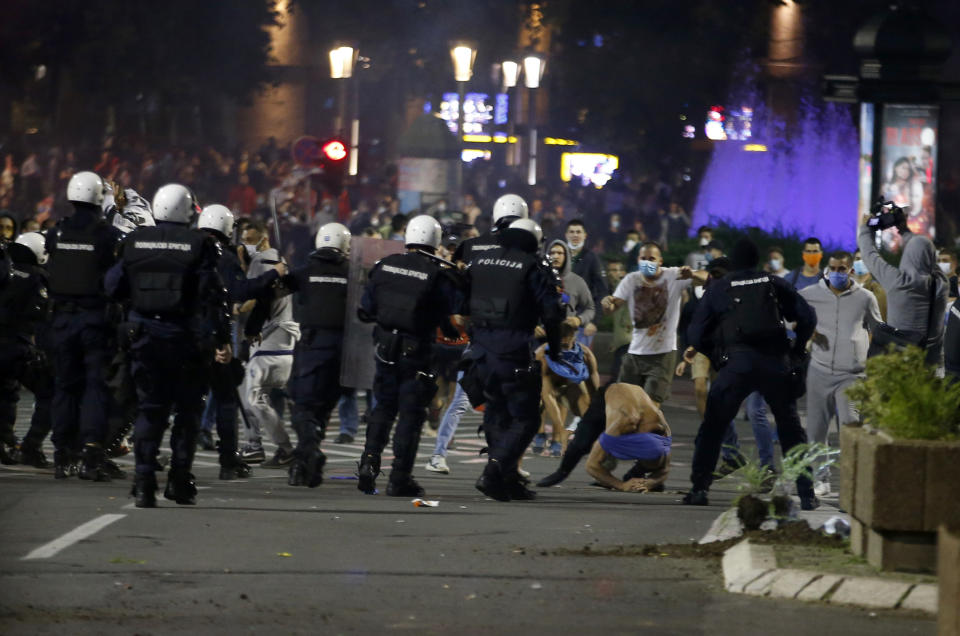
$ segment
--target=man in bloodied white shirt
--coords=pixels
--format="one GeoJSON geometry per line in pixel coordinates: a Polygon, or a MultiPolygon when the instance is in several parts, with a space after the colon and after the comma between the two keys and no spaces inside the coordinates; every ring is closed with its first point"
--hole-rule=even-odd
{"type": "Polygon", "coordinates": [[[706,278],[706,272],[693,272],[690,267],[662,267],[662,251],[656,242],[644,242],[638,253],[638,270],[625,276],[612,295],[603,299],[602,303],[605,313],[611,313],[626,303],[633,322],[632,338],[617,381],[641,386],[658,407],[668,398],[674,373],[677,344],[677,329],[679,320],[682,290],[693,284],[702,285],[706,278]]]}

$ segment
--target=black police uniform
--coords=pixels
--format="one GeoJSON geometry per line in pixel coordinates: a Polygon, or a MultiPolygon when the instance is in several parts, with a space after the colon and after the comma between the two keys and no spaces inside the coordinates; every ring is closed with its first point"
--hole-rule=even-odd
{"type": "MultiPolygon", "coordinates": [[[[500,247],[499,236],[499,231],[488,231],[482,235],[462,241],[457,247],[453,256],[454,261],[468,264],[476,257],[490,251],[500,247]]],[[[508,222],[502,219],[498,226],[505,226],[511,221],[520,217],[510,217],[508,222]]]]}
{"type": "Polygon", "coordinates": [[[376,405],[368,419],[365,448],[359,469],[358,489],[369,494],[375,493],[375,478],[379,474],[381,453],[386,445],[394,419],[399,414],[397,428],[393,438],[394,459],[387,490],[389,496],[422,496],[423,491],[411,476],[427,407],[437,390],[430,354],[437,327],[456,333],[447,317],[459,311],[461,293],[455,281],[453,270],[443,268],[434,260],[416,251],[386,256],[371,269],[358,313],[361,320],[377,323],[374,333],[377,357],[374,390],[376,405]]]}
{"type": "Polygon", "coordinates": [[[311,253],[306,265],[291,272],[284,280],[284,285],[295,293],[295,310],[299,319],[301,337],[296,346],[290,378],[288,382],[288,393],[292,401],[291,421],[298,439],[288,481],[289,485],[315,487],[322,483],[322,473],[325,457],[319,447],[321,439],[319,432],[325,429],[330,415],[342,395],[348,395],[351,391],[340,386],[340,377],[343,337],[346,315],[349,261],[338,249],[322,248],[311,253]]]}
{"type": "MultiPolygon", "coordinates": [[[[211,407],[214,413],[219,441],[218,450],[220,467],[220,479],[225,480],[249,476],[250,467],[237,457],[238,441],[237,417],[240,406],[237,387],[243,376],[242,362],[235,358],[229,364],[213,363],[210,368],[211,407]]],[[[255,278],[247,278],[234,247],[222,233],[205,230],[216,240],[221,250],[216,269],[225,285],[229,303],[241,303],[261,296],[273,287],[279,279],[279,273],[272,269],[255,278]]],[[[231,332],[235,328],[231,315],[231,332]]]]}
{"type": "Polygon", "coordinates": [[[541,369],[534,361],[533,332],[538,322],[543,322],[551,352],[560,351],[559,328],[564,316],[556,273],[536,255],[538,246],[535,237],[525,230],[507,228],[500,232],[500,246],[474,258],[466,272],[470,287],[469,306],[472,327],[471,348],[464,356],[475,367],[465,373],[465,378],[474,377],[486,401],[483,426],[488,445],[489,461],[477,485],[482,492],[501,501],[532,498],[533,494],[519,483],[518,462],[540,426],[541,369]]]}
{"type": "Polygon", "coordinates": [[[0,379],[0,462],[7,464],[17,461],[40,467],[47,466],[47,461],[41,450],[42,441],[50,431],[52,420],[50,410],[53,393],[53,372],[45,361],[49,349],[49,308],[46,271],[37,263],[35,254],[24,245],[13,243],[7,246],[10,263],[9,276],[0,283],[0,379]],[[19,445],[19,454],[7,452],[15,445],[14,428],[20,383],[35,394],[35,406],[29,431],[19,445]]]}
{"type": "Polygon", "coordinates": [[[102,222],[100,207],[90,204],[74,203],[75,213],[47,234],[49,292],[53,302],[52,338],[55,385],[52,407],[55,463],[63,467],[78,448],[83,446],[83,463],[79,477],[98,481],[110,479],[104,469],[102,444],[105,437],[110,399],[106,383],[106,375],[111,355],[111,342],[114,336],[108,301],[102,291],[103,274],[116,262],[115,250],[122,233],[102,222]]]}
{"type": "MultiPolygon", "coordinates": [[[[797,412],[796,399],[797,393],[796,378],[791,375],[791,357],[800,358],[816,325],[816,313],[790,284],[779,277],[749,269],[731,272],[723,279],[712,281],[698,305],[688,330],[689,344],[699,351],[708,352],[718,373],[709,390],[704,418],[696,438],[691,480],[694,488],[684,501],[700,505],[706,504],[706,492],[711,485],[725,432],[746,397],[754,391],[760,391],[775,417],[782,450],[785,456],[795,445],[806,443],[807,439],[797,412]],[[790,345],[782,319],[796,322],[796,340],[790,345]]],[[[805,509],[816,507],[812,483],[807,476],[797,479],[798,494],[805,509]]]]}
{"type": "Polygon", "coordinates": [[[130,234],[122,246],[121,259],[107,274],[106,289],[114,298],[130,298],[129,320],[137,326],[131,347],[132,371],[138,394],[138,414],[134,430],[136,474],[133,492],[138,507],[155,507],[157,457],[172,407],[176,413],[171,435],[172,459],[164,496],[181,504],[195,504],[196,488],[191,470],[209,368],[215,349],[230,344],[230,333],[226,289],[216,269],[220,251],[214,239],[207,234],[180,224],[160,222],[156,227],[141,227],[130,234]]]}

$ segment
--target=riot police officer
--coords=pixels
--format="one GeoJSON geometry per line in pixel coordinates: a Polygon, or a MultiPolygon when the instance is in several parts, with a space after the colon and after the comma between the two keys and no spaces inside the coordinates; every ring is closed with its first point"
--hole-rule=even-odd
{"type": "Polygon", "coordinates": [[[157,227],[140,227],[130,234],[122,246],[121,259],[109,272],[106,281],[107,290],[113,297],[130,299],[129,319],[132,324],[132,371],[138,394],[138,414],[134,429],[135,477],[132,493],[137,507],[156,507],[157,457],[172,406],[176,412],[171,438],[172,456],[164,496],[180,504],[195,504],[196,488],[191,470],[206,383],[205,372],[210,360],[225,364],[231,360],[230,329],[226,291],[217,270],[219,247],[208,233],[188,227],[198,209],[192,193],[180,184],[168,184],[157,190],[152,206],[157,227]]]}
{"type": "MultiPolygon", "coordinates": [[[[286,266],[280,263],[259,277],[247,278],[234,247],[229,243],[234,231],[235,219],[233,214],[225,205],[213,204],[204,207],[198,219],[197,228],[208,232],[221,248],[221,254],[217,264],[218,273],[225,284],[229,303],[241,303],[261,295],[271,288],[286,270],[286,266]]],[[[239,359],[232,359],[229,364],[213,363],[210,376],[211,395],[219,439],[220,480],[227,480],[249,477],[251,471],[250,466],[237,457],[238,442],[237,419],[239,404],[237,385],[243,374],[242,364],[239,359]]]]}
{"type": "Polygon", "coordinates": [[[48,260],[44,236],[36,232],[30,232],[21,235],[7,247],[11,268],[10,274],[0,289],[0,462],[7,464],[18,462],[39,467],[46,467],[48,462],[40,447],[51,427],[50,406],[52,395],[52,374],[43,362],[43,354],[37,343],[48,335],[48,305],[47,276],[43,266],[48,260]],[[20,444],[18,453],[10,452],[15,443],[14,434],[18,389],[21,383],[34,393],[36,400],[30,429],[20,444]]]}
{"type": "Polygon", "coordinates": [[[322,483],[322,472],[326,459],[319,447],[320,442],[318,430],[323,430],[332,411],[345,391],[340,384],[340,372],[347,299],[350,240],[350,231],[340,223],[327,223],[320,228],[315,238],[315,251],[310,254],[307,264],[284,278],[285,287],[296,293],[295,301],[300,322],[301,338],[296,347],[291,375],[288,384],[288,393],[293,403],[291,421],[298,438],[293,461],[289,469],[289,485],[315,487],[322,483]]]}
{"type": "MultiPolygon", "coordinates": [[[[802,359],[806,344],[816,325],[816,313],[790,284],[779,277],[758,271],[759,251],[754,242],[744,238],[735,245],[730,257],[733,270],[725,277],[709,285],[694,314],[688,329],[688,343],[698,351],[711,352],[711,362],[720,369],[708,393],[705,415],[696,438],[691,479],[693,486],[682,502],[688,505],[708,505],[707,492],[712,481],[725,432],[746,396],[758,390],[769,405],[775,417],[782,450],[785,456],[795,445],[806,443],[806,435],[797,413],[796,398],[801,392],[795,361],[802,359]],[[796,339],[790,344],[783,320],[796,322],[796,339]]],[[[819,504],[808,476],[802,476],[796,480],[803,510],[814,510],[819,504]]]]}
{"type": "Polygon", "coordinates": [[[64,476],[78,446],[82,446],[82,465],[78,475],[84,480],[109,481],[102,445],[106,432],[109,397],[105,375],[111,356],[109,344],[113,335],[107,299],[103,293],[103,274],[114,264],[116,246],[121,234],[102,220],[100,206],[104,196],[104,182],[94,172],[78,172],[71,177],[67,189],[67,197],[74,207],[73,215],[63,220],[47,236],[49,291],[53,302],[52,337],[55,386],[52,407],[56,476],[64,476]]]}
{"type": "Polygon", "coordinates": [[[375,481],[380,469],[380,456],[386,444],[395,417],[399,416],[393,440],[394,460],[386,492],[388,496],[423,496],[424,491],[411,476],[427,406],[438,389],[430,360],[431,345],[438,327],[454,332],[447,317],[458,312],[461,294],[455,282],[453,268],[443,268],[432,255],[441,240],[441,227],[435,219],[427,215],[420,215],[409,221],[405,234],[406,253],[390,255],[378,262],[371,271],[358,311],[360,320],[377,323],[374,332],[377,359],[374,386],[376,405],[368,419],[365,448],[358,470],[358,488],[369,495],[376,492],[375,481]]]}
{"type": "Polygon", "coordinates": [[[518,472],[518,462],[540,426],[541,370],[534,360],[534,328],[542,321],[549,346],[548,355],[557,360],[561,349],[559,327],[564,318],[557,275],[537,254],[542,237],[540,227],[530,219],[520,219],[500,231],[500,246],[474,258],[467,270],[469,289],[469,312],[473,329],[471,350],[464,356],[474,367],[466,372],[463,381],[472,403],[486,400],[483,426],[488,445],[489,460],[476,484],[478,490],[498,501],[533,499],[536,495],[522,484],[518,472]]]}
{"type": "Polygon", "coordinates": [[[475,256],[499,247],[498,232],[507,227],[515,220],[528,218],[528,206],[522,197],[514,194],[504,194],[496,200],[493,207],[493,226],[491,230],[477,237],[465,240],[460,243],[455,251],[453,259],[459,263],[469,264],[475,256]]]}

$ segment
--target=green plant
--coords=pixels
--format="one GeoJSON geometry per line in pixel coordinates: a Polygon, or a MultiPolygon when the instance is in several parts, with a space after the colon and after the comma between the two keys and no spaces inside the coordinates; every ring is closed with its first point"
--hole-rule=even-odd
{"type": "Polygon", "coordinates": [[[960,384],[954,384],[936,376],[935,369],[925,363],[925,352],[917,347],[909,347],[902,351],[896,351],[891,344],[890,352],[868,359],[866,366],[866,378],[860,380],[847,390],[848,397],[859,403],[864,422],[887,432],[894,437],[905,439],[950,440],[960,436],[960,384]]]}

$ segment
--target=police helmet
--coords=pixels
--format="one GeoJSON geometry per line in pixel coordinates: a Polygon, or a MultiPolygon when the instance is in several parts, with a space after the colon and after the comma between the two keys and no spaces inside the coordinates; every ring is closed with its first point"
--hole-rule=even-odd
{"type": "Polygon", "coordinates": [[[493,209],[493,221],[495,225],[502,219],[509,217],[518,217],[524,219],[528,218],[528,206],[522,197],[514,194],[505,194],[498,198],[494,204],[493,209]]]}
{"type": "Polygon", "coordinates": [[[168,184],[161,187],[154,196],[152,204],[153,215],[156,221],[161,221],[185,224],[190,223],[198,207],[193,194],[188,188],[180,184],[168,184]]]}
{"type": "Polygon", "coordinates": [[[68,183],[67,190],[67,199],[72,202],[90,204],[100,206],[104,198],[104,183],[100,176],[93,172],[87,171],[82,171],[74,174],[68,183]]]}
{"type": "Polygon", "coordinates": [[[327,248],[331,248],[339,251],[344,254],[349,254],[351,238],[351,233],[347,227],[339,223],[326,223],[318,229],[315,239],[315,249],[327,248]]]}
{"type": "Polygon", "coordinates": [[[34,254],[39,265],[43,265],[47,263],[48,259],[48,253],[45,246],[46,242],[46,237],[39,232],[27,232],[20,235],[16,238],[15,243],[22,245],[30,249],[34,254]]]}
{"type": "Polygon", "coordinates": [[[526,218],[522,218],[512,222],[508,227],[512,229],[521,229],[529,232],[535,236],[538,245],[542,242],[543,236],[542,228],[536,222],[531,219],[526,218]]]}
{"type": "Polygon", "coordinates": [[[442,228],[438,221],[430,215],[419,215],[410,220],[407,225],[405,233],[405,243],[407,246],[418,245],[436,248],[439,244],[442,237],[442,228]]]}
{"type": "Polygon", "coordinates": [[[217,231],[226,237],[230,237],[233,233],[235,218],[233,214],[226,206],[219,204],[212,204],[204,207],[198,219],[197,228],[217,231]]]}

